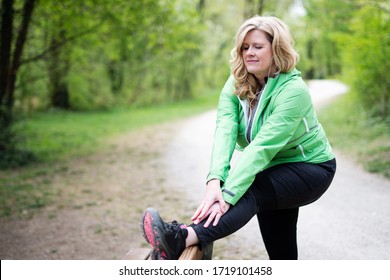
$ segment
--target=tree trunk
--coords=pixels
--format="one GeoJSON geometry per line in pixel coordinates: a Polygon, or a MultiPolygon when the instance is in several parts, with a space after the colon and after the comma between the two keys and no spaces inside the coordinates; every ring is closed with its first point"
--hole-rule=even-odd
{"type": "Polygon", "coordinates": [[[109,62],[108,60],[107,67],[108,75],[110,79],[111,89],[112,93],[116,95],[120,93],[123,87],[124,80],[124,76],[123,61],[110,60],[109,62]]]}
{"type": "Polygon", "coordinates": [[[12,40],[13,18],[13,0],[2,0],[2,10],[0,47],[0,104],[2,112],[6,103],[8,91],[7,91],[9,79],[11,60],[11,44],[12,40]]]}
{"type": "Polygon", "coordinates": [[[262,15],[264,11],[264,2],[266,1],[262,0],[259,0],[258,6],[257,9],[257,13],[258,15],[262,15]]]}
{"type": "Polygon", "coordinates": [[[266,0],[246,0],[245,2],[245,6],[244,15],[245,19],[247,19],[256,15],[262,15],[264,11],[265,1],[266,0]]]}
{"type": "Polygon", "coordinates": [[[13,54],[12,51],[13,27],[14,13],[14,0],[2,0],[2,16],[1,27],[0,50],[0,124],[1,133],[0,140],[0,151],[8,150],[11,140],[12,113],[14,102],[14,94],[17,74],[20,66],[21,57],[27,36],[28,30],[36,0],[25,0],[22,12],[22,19],[16,39],[13,54]]]}
{"type": "Polygon", "coordinates": [[[2,15],[1,28],[0,51],[0,153],[4,153],[4,152],[9,146],[11,136],[10,135],[11,113],[7,105],[8,103],[8,89],[11,60],[12,23],[13,23],[13,0],[2,0],[2,15]]]}
{"type": "Polygon", "coordinates": [[[254,0],[246,0],[245,3],[244,14],[244,18],[246,19],[252,17],[253,15],[254,0]]]}
{"type": "Polygon", "coordinates": [[[66,54],[66,48],[62,47],[61,44],[65,39],[66,35],[64,30],[60,30],[58,34],[54,34],[50,42],[50,47],[51,51],[48,56],[48,67],[49,87],[51,94],[51,105],[56,108],[66,109],[70,109],[69,92],[68,85],[66,79],[70,68],[69,61],[66,54]]]}

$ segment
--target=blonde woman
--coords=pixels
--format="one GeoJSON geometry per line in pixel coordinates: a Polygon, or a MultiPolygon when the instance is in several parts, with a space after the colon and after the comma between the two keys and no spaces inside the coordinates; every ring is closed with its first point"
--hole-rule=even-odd
{"type": "Polygon", "coordinates": [[[307,86],[302,79],[299,71],[295,68],[299,57],[293,47],[294,43],[287,25],[278,18],[256,16],[245,21],[238,30],[235,39],[235,46],[231,53],[231,75],[224,86],[220,96],[211,162],[203,201],[193,215],[191,226],[175,222],[165,223],[154,208],[148,208],[142,215],[141,227],[145,238],[154,248],[152,258],[157,259],[177,259],[187,246],[198,244],[201,248],[216,240],[227,236],[243,227],[256,214],[262,237],[270,259],[298,259],[296,230],[299,208],[315,201],[322,196],[332,182],[336,169],[335,157],[325,133],[316,116],[307,86]],[[239,148],[242,152],[234,168],[230,171],[230,161],[235,148],[239,148]]]}

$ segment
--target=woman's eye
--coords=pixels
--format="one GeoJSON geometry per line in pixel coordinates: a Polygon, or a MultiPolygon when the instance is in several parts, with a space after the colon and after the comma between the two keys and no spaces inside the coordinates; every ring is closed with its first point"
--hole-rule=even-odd
{"type": "MultiPolygon", "coordinates": [[[[250,47],[248,46],[242,46],[241,49],[246,51],[249,50],[250,47]]],[[[255,49],[259,49],[259,50],[263,48],[263,46],[259,45],[255,46],[252,47],[255,49]]]]}

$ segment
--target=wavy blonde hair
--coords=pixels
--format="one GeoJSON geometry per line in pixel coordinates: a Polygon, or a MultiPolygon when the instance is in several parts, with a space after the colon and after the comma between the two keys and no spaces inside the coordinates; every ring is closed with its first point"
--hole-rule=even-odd
{"type": "Polygon", "coordinates": [[[294,41],[287,25],[278,18],[270,16],[254,16],[243,23],[238,30],[235,39],[235,46],[231,52],[231,71],[236,81],[235,87],[236,89],[236,94],[242,99],[247,98],[251,100],[256,98],[256,91],[259,83],[253,74],[248,72],[244,64],[242,53],[242,45],[248,32],[256,29],[264,32],[271,45],[273,56],[273,61],[276,66],[276,73],[290,72],[295,67],[299,59],[299,55],[294,48],[294,41]]]}

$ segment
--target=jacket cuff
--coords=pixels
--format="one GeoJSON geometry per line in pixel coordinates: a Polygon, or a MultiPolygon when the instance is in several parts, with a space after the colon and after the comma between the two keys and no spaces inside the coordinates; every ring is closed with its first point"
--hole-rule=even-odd
{"type": "Polygon", "coordinates": [[[235,205],[237,203],[238,199],[237,200],[237,195],[225,189],[223,189],[222,192],[222,196],[225,201],[226,202],[232,205],[235,205]]]}
{"type": "Polygon", "coordinates": [[[214,179],[218,179],[219,180],[223,183],[225,180],[225,178],[222,178],[224,177],[216,174],[211,174],[210,172],[206,178],[206,184],[210,181],[214,179]]]}

